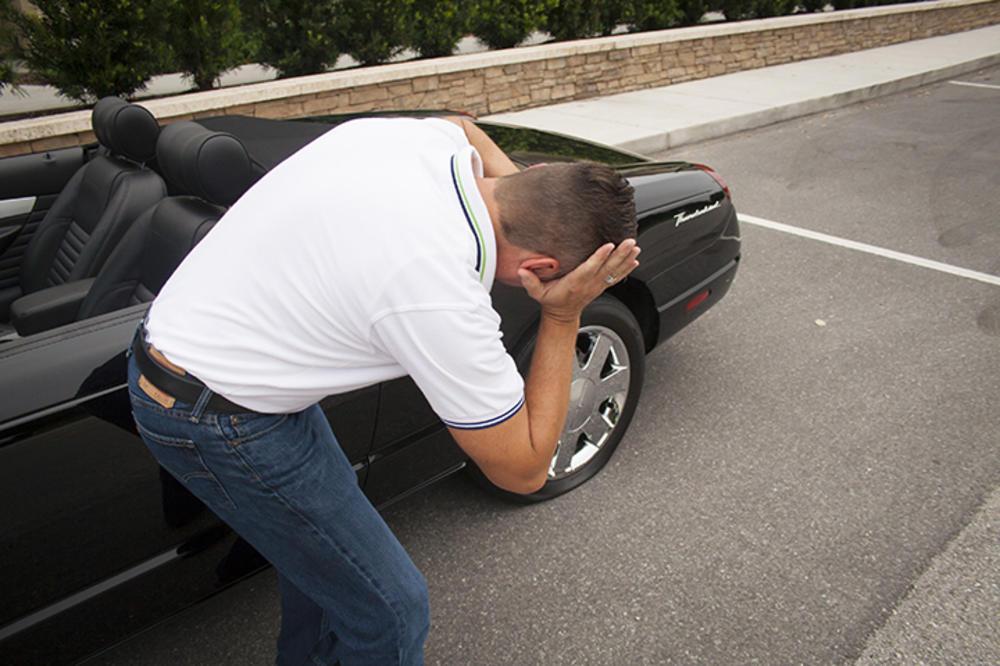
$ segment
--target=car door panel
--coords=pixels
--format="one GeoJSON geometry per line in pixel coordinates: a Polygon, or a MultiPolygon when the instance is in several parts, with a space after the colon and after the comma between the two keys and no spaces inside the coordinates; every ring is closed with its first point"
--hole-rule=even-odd
{"type": "MultiPolygon", "coordinates": [[[[0,346],[0,388],[5,398],[0,406],[0,518],[0,582],[6,600],[0,611],[0,652],[38,657],[58,648],[52,630],[70,616],[82,628],[105,636],[100,620],[87,611],[90,600],[116,586],[107,582],[140,565],[152,570],[163,553],[182,548],[190,552],[200,536],[217,525],[217,519],[162,478],[158,467],[134,434],[126,391],[124,350],[142,314],[142,307],[0,346]]],[[[33,658],[20,663],[43,663],[33,658]]]]}
{"type": "MultiPolygon", "coordinates": [[[[27,217],[27,213],[17,216],[9,216],[4,218],[0,218],[0,256],[15,241],[27,217]]],[[[32,207],[34,204],[34,197],[29,198],[32,207]]]]}
{"type": "Polygon", "coordinates": [[[466,457],[454,442],[413,380],[408,376],[382,383],[378,415],[369,464],[369,474],[365,489],[367,497],[376,506],[383,505],[429,480],[435,478],[447,469],[462,465],[466,457]]]}
{"type": "MultiPolygon", "coordinates": [[[[4,603],[0,609],[0,653],[18,663],[65,663],[138,630],[161,617],[181,609],[266,564],[250,547],[236,537],[203,505],[159,466],[135,433],[127,392],[125,351],[147,306],[140,305],[17,341],[0,344],[0,501],[0,589],[4,589],[4,603]],[[81,636],[72,649],[62,646],[67,631],[81,636]]],[[[374,425],[378,386],[335,397],[322,403],[333,428],[363,482],[374,425]]]]}
{"type": "Polygon", "coordinates": [[[407,495],[464,466],[467,457],[456,444],[448,431],[439,423],[433,426],[372,455],[369,465],[370,472],[364,491],[374,506],[382,507],[407,495]]]}
{"type": "Polygon", "coordinates": [[[63,149],[0,159],[0,200],[45,194],[57,194],[85,161],[83,148],[78,146],[63,149]]]}
{"type": "Polygon", "coordinates": [[[440,423],[439,419],[422,393],[412,379],[407,376],[382,383],[379,414],[371,449],[373,455],[394,446],[399,442],[422,430],[440,423]]]}
{"type": "Polygon", "coordinates": [[[367,462],[375,427],[378,399],[378,386],[376,385],[334,396],[330,396],[321,401],[320,405],[328,419],[337,440],[352,465],[359,474],[359,484],[364,485],[367,468],[367,462]]]}

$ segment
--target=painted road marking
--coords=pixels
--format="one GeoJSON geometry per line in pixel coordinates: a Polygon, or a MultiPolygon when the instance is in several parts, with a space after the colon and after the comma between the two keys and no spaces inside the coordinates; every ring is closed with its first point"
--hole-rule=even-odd
{"type": "Polygon", "coordinates": [[[956,81],[952,80],[952,81],[947,82],[952,84],[965,86],[982,88],[1000,90],[1000,85],[985,84],[981,83],[968,82],[956,81]]]}
{"type": "Polygon", "coordinates": [[[973,280],[1000,287],[1000,276],[979,272],[924,258],[842,238],[789,225],[741,213],[738,217],[740,222],[767,228],[830,244],[855,250],[973,280]]]}

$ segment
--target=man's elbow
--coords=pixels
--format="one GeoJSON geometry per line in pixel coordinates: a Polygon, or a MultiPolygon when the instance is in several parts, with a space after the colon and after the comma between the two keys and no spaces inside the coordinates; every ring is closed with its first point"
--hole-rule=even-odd
{"type": "Polygon", "coordinates": [[[547,468],[540,470],[522,471],[496,475],[487,475],[493,483],[502,489],[516,494],[527,495],[537,492],[544,486],[547,480],[547,468]]]}

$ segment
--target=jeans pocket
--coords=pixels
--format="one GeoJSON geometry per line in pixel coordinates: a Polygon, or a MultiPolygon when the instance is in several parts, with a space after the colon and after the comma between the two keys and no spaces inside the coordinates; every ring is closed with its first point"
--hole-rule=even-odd
{"type": "Polygon", "coordinates": [[[235,503],[216,476],[208,467],[195,441],[181,437],[168,436],[153,432],[137,422],[138,432],[158,463],[191,492],[212,509],[236,509],[235,503]]]}
{"type": "Polygon", "coordinates": [[[256,413],[241,413],[230,416],[230,423],[236,436],[230,443],[235,446],[258,439],[267,435],[284,424],[289,418],[291,414],[283,413],[274,414],[256,413]]]}

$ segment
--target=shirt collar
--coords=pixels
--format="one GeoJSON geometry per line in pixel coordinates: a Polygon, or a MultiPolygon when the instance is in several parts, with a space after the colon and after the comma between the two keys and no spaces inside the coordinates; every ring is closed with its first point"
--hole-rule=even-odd
{"type": "Polygon", "coordinates": [[[483,172],[481,158],[473,146],[466,146],[452,156],[451,171],[454,188],[471,234],[475,243],[476,251],[474,267],[481,283],[489,291],[494,280],[496,268],[496,242],[492,222],[486,205],[476,183],[477,176],[482,178],[483,172]]]}

